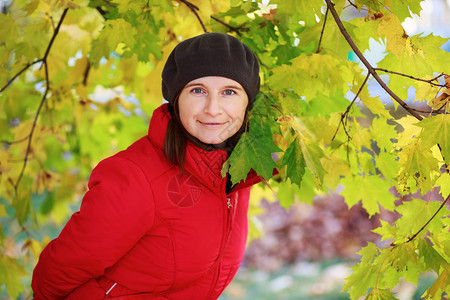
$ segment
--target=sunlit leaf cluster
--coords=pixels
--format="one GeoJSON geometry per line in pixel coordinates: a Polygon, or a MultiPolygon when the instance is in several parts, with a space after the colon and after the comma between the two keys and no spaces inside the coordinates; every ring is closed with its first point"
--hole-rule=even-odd
{"type": "MultiPolygon", "coordinates": [[[[258,188],[258,195],[273,198],[273,191],[285,209],[299,201],[311,203],[317,194],[340,193],[350,207],[360,202],[371,217],[385,209],[401,215],[395,223],[382,222],[376,231],[390,246],[369,244],[359,252],[362,257],[344,286],[352,299],[396,299],[391,290],[403,279],[416,284],[420,275],[432,271],[437,278],[422,296],[427,299],[440,299],[443,294],[449,294],[450,238],[449,228],[450,162],[450,54],[441,48],[447,39],[432,35],[408,35],[402,27],[403,20],[421,11],[420,1],[372,0],[301,0],[273,0],[267,3],[237,0],[186,1],[155,0],[151,1],[107,0],[18,0],[10,3],[0,15],[0,200],[0,288],[13,299],[30,294],[31,272],[41,250],[58,232],[78,205],[86,189],[86,181],[93,167],[102,159],[124,148],[145,134],[152,111],[162,102],[160,74],[166,58],[175,45],[182,40],[207,31],[226,32],[239,38],[257,54],[261,68],[262,89],[250,116],[248,128],[222,171],[230,173],[233,182],[239,182],[251,168],[268,180],[278,168],[277,174],[270,182],[271,190],[258,188]],[[370,48],[369,41],[381,44],[387,52],[374,66],[367,63],[364,55],[370,48]],[[390,100],[382,101],[369,87],[369,82],[390,95],[390,100]],[[402,195],[414,194],[412,201],[402,201],[402,195]]],[[[257,199],[252,195],[251,212],[257,213],[257,199]]]]}

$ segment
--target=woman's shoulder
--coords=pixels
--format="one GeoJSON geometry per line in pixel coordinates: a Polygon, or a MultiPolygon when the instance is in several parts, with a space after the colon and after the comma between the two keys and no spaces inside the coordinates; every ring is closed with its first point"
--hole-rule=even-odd
{"type": "Polygon", "coordinates": [[[145,136],[138,140],[126,149],[114,155],[113,158],[121,158],[127,160],[130,164],[134,164],[138,166],[146,176],[149,182],[165,173],[173,167],[169,163],[162,150],[157,147],[153,145],[148,136],[145,136]]]}

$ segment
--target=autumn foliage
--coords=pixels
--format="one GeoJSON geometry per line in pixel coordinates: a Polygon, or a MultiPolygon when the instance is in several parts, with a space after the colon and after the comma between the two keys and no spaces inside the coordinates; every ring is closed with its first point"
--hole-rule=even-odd
{"type": "MultiPolygon", "coordinates": [[[[73,211],[77,210],[92,168],[102,159],[122,149],[145,134],[150,114],[162,102],[160,74],[166,57],[179,41],[206,31],[226,32],[239,38],[257,54],[261,67],[262,90],[250,117],[249,131],[244,134],[222,172],[230,172],[232,181],[239,182],[251,168],[266,178],[271,178],[273,168],[278,168],[279,174],[269,181],[270,189],[258,187],[251,199],[276,197],[286,209],[297,201],[311,203],[317,194],[341,193],[348,207],[361,203],[370,218],[382,209],[399,213],[398,221],[382,221],[375,232],[389,242],[387,247],[371,243],[359,250],[361,257],[344,287],[352,299],[396,299],[391,290],[402,278],[415,284],[422,273],[433,272],[438,277],[422,296],[426,299],[439,299],[450,292],[450,223],[448,201],[450,193],[449,165],[450,161],[450,54],[440,48],[447,40],[435,35],[407,35],[401,23],[412,14],[420,14],[420,1],[373,0],[281,0],[270,1],[269,6],[256,2],[236,0],[189,1],[67,0],[19,0],[10,3],[0,18],[0,286],[12,298],[29,296],[31,271],[42,248],[55,237],[73,211]],[[368,61],[369,40],[385,47],[384,56],[375,64],[368,61]],[[391,100],[382,102],[368,87],[377,85],[391,100]],[[394,202],[407,194],[412,200],[394,202]]],[[[251,213],[257,211],[258,203],[252,203],[251,213]]]]}

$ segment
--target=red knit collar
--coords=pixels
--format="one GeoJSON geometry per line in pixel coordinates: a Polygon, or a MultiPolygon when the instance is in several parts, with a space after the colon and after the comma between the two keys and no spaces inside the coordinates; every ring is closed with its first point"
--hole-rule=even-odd
{"type": "MultiPolygon", "coordinates": [[[[200,148],[189,141],[187,143],[186,150],[185,167],[186,171],[203,181],[207,178],[207,181],[213,189],[219,188],[224,179],[221,175],[222,167],[227,158],[227,153],[223,150],[218,150],[208,151],[200,148]]],[[[168,104],[163,104],[154,111],[150,124],[148,134],[152,143],[163,152],[168,123],[171,118],[168,108],[168,104]]]]}
{"type": "MultiPolygon", "coordinates": [[[[221,174],[222,167],[227,158],[227,153],[223,150],[216,150],[210,151],[202,149],[188,141],[186,150],[185,167],[186,171],[193,175],[213,190],[219,189],[222,185],[225,185],[226,178],[223,178],[221,174]]],[[[154,110],[149,127],[148,136],[153,144],[162,151],[164,151],[164,144],[168,123],[171,118],[168,108],[168,104],[164,104],[154,110]]],[[[241,181],[233,190],[253,185],[262,181],[252,169],[248,175],[246,180],[241,181]]]]}

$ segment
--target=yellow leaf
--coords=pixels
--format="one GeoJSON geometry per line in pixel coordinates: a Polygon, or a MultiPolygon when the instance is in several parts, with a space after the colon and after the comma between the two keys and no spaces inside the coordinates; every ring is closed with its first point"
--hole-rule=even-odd
{"type": "Polygon", "coordinates": [[[417,119],[412,116],[409,115],[407,116],[395,121],[403,127],[403,131],[399,133],[398,137],[398,141],[396,144],[396,148],[401,148],[405,146],[410,144],[412,142],[414,137],[418,137],[423,129],[413,124],[417,124],[417,119]]]}
{"type": "Polygon", "coordinates": [[[378,27],[377,34],[382,36],[386,36],[387,42],[386,46],[386,50],[392,53],[397,56],[402,54],[406,52],[407,54],[412,55],[419,51],[415,48],[414,48],[410,38],[405,31],[402,26],[396,15],[390,14],[383,17],[380,22],[378,27]]]}
{"type": "MultiPolygon", "coordinates": [[[[420,102],[433,99],[437,94],[440,88],[425,82],[419,81],[417,84],[417,88],[414,101],[418,101],[420,102]]],[[[427,75],[424,79],[428,80],[432,79],[432,77],[427,75]]]]}
{"type": "Polygon", "coordinates": [[[11,299],[17,299],[20,292],[24,291],[24,288],[20,281],[20,278],[27,275],[25,268],[18,262],[18,260],[12,257],[4,255],[0,255],[0,282],[6,285],[7,292],[11,299]]]}
{"type": "Polygon", "coordinates": [[[442,196],[444,199],[448,197],[450,194],[450,177],[449,173],[443,173],[438,179],[436,182],[436,186],[439,187],[440,187],[440,192],[442,196]]]}

